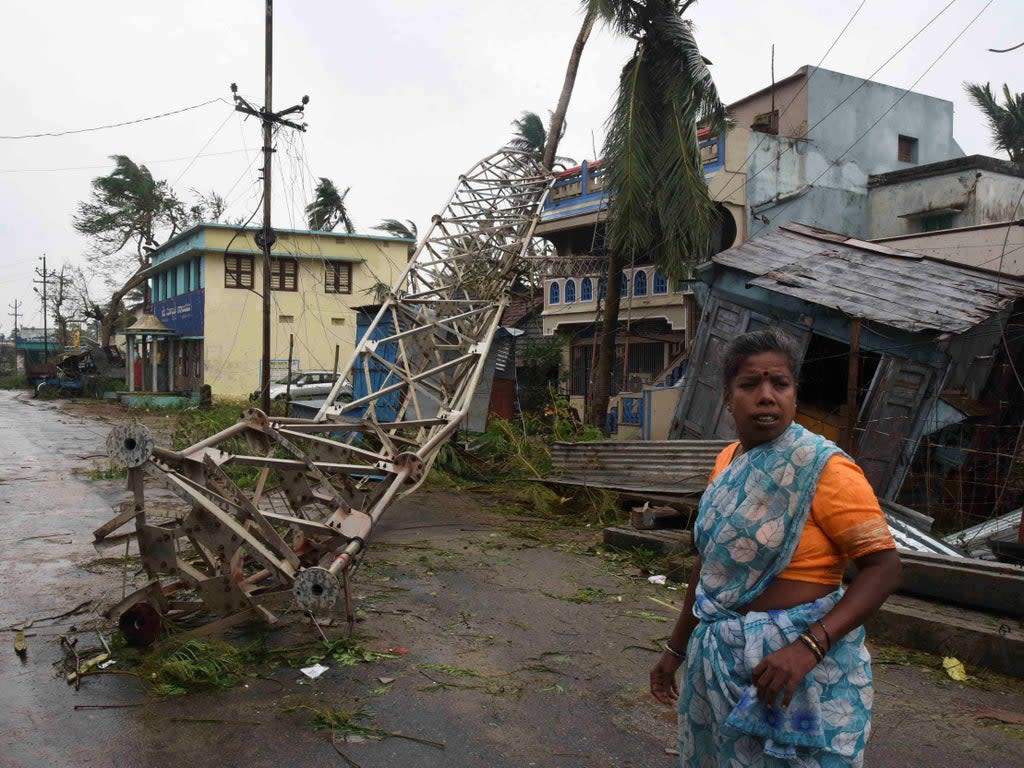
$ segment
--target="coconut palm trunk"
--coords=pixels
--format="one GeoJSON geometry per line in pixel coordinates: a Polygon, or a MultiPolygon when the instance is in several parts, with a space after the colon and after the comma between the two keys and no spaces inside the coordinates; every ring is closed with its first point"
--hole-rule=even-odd
{"type": "Polygon", "coordinates": [[[597,5],[591,1],[587,7],[583,21],[572,50],[564,78],[563,85],[556,108],[552,113],[543,152],[542,166],[547,170],[551,170],[555,161],[558,144],[561,138],[567,112],[583,52],[597,16],[597,5]]]}
{"type": "Polygon", "coordinates": [[[690,22],[681,17],[694,0],[602,0],[594,3],[603,17],[616,31],[637,41],[633,54],[621,72],[616,104],[608,121],[603,157],[612,195],[607,226],[608,274],[606,299],[589,422],[603,428],[611,392],[612,368],[615,355],[622,266],[627,263],[655,263],[664,275],[678,279],[688,277],[694,266],[709,255],[716,216],[704,179],[697,137],[698,124],[709,127],[714,133],[723,130],[726,114],[708,68],[709,62],[701,56],[690,22]]]}

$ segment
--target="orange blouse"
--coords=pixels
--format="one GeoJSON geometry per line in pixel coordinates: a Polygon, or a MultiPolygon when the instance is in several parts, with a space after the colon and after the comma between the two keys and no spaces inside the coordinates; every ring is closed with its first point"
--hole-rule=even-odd
{"type": "MultiPolygon", "coordinates": [[[[797,547],[789,564],[777,578],[833,585],[841,583],[846,562],[874,552],[895,548],[895,544],[874,492],[859,466],[844,455],[836,454],[828,460],[818,481],[810,511],[797,547]]],[[[725,448],[717,457],[709,482],[730,464],[739,445],[738,441],[725,448]]]]}

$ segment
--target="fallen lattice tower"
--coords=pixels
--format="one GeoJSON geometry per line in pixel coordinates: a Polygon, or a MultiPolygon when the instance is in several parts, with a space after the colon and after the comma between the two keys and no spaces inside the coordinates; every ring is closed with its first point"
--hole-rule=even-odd
{"type": "Polygon", "coordinates": [[[350,622],[354,619],[348,577],[388,505],[419,487],[441,446],[454,435],[467,414],[514,280],[530,267],[529,247],[551,180],[532,155],[504,149],[480,162],[461,177],[452,196],[419,244],[407,268],[388,293],[320,411],[312,419],[271,417],[256,408],[244,411],[235,425],[178,452],[158,447],[142,425],[121,425],[107,437],[108,455],[128,468],[131,498],[120,505],[115,516],[94,533],[97,543],[135,539],[148,582],[108,611],[132,632],[150,632],[157,616],[200,609],[239,617],[255,612],[274,622],[271,599],[289,590],[302,610],[323,616],[344,610],[350,622]],[[155,485],[171,491],[178,503],[147,508],[147,487],[155,485]],[[242,488],[226,469],[252,466],[258,474],[252,488],[242,488]],[[342,383],[351,378],[354,396],[346,403],[341,398],[342,383]]]}

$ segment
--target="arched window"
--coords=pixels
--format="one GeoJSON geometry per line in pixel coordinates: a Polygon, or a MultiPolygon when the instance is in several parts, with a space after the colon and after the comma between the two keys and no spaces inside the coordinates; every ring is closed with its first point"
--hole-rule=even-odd
{"type": "Polygon", "coordinates": [[[656,270],[653,279],[653,294],[658,295],[663,295],[668,293],[668,281],[666,277],[656,270]]]}
{"type": "Polygon", "coordinates": [[[576,285],[573,279],[566,280],[565,289],[565,304],[575,303],[576,299],[576,285]]]}
{"type": "Polygon", "coordinates": [[[620,273],[620,274],[620,296],[625,297],[629,296],[629,281],[625,272],[620,273]]]}
{"type": "Polygon", "coordinates": [[[580,302],[588,302],[593,300],[593,286],[591,278],[584,278],[581,280],[580,295],[580,302]]]}
{"type": "Polygon", "coordinates": [[[598,286],[599,299],[604,299],[607,295],[607,283],[605,278],[600,278],[598,286]]]}
{"type": "Polygon", "coordinates": [[[645,270],[637,270],[634,275],[633,286],[633,290],[634,296],[647,296],[647,274],[645,270]]]}
{"type": "Polygon", "coordinates": [[[556,282],[552,282],[549,291],[549,305],[555,305],[560,303],[560,285],[556,282]]]}

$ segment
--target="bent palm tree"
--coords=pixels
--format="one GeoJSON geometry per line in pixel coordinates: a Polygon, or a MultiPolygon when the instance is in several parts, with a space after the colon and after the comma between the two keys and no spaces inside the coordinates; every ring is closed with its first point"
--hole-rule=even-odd
{"type": "Polygon", "coordinates": [[[407,239],[412,241],[408,247],[408,256],[413,256],[418,240],[418,229],[415,223],[411,220],[400,221],[396,219],[385,219],[372,228],[374,229],[386,232],[393,236],[407,239]]]}
{"type": "Polygon", "coordinates": [[[555,164],[557,148],[565,130],[565,120],[583,51],[593,27],[601,3],[594,0],[587,0],[583,3],[585,10],[584,18],[569,58],[561,92],[555,110],[551,113],[548,136],[544,146],[542,164],[544,168],[550,171],[555,164]]]}
{"type": "Polygon", "coordinates": [[[1008,85],[1003,84],[1004,106],[998,103],[989,83],[983,85],[976,83],[965,83],[964,87],[974,104],[984,113],[992,133],[992,140],[995,148],[1006,151],[1013,163],[1024,163],[1024,93],[1014,94],[1010,91],[1008,85]]]}
{"type": "Polygon", "coordinates": [[[511,124],[515,129],[512,139],[508,142],[508,146],[514,149],[527,152],[540,158],[543,153],[546,141],[546,130],[540,117],[534,112],[524,111],[519,119],[514,120],[511,124]]]}
{"type": "Polygon", "coordinates": [[[333,231],[338,224],[342,224],[346,232],[351,235],[354,231],[354,226],[345,205],[345,199],[351,187],[346,188],[344,192],[340,192],[331,180],[321,176],[314,193],[314,199],[305,209],[308,225],[311,229],[319,231],[333,231]]]}
{"type": "Polygon", "coordinates": [[[706,60],[700,53],[691,23],[681,16],[695,0],[590,0],[613,29],[637,41],[632,56],[621,72],[616,104],[607,122],[604,158],[610,188],[615,192],[609,208],[607,293],[591,415],[592,423],[601,424],[609,402],[620,298],[620,276],[624,265],[639,260],[655,262],[663,273],[680,279],[709,254],[717,215],[705,184],[697,137],[698,124],[719,133],[726,123],[726,111],[719,97],[706,60]]]}

